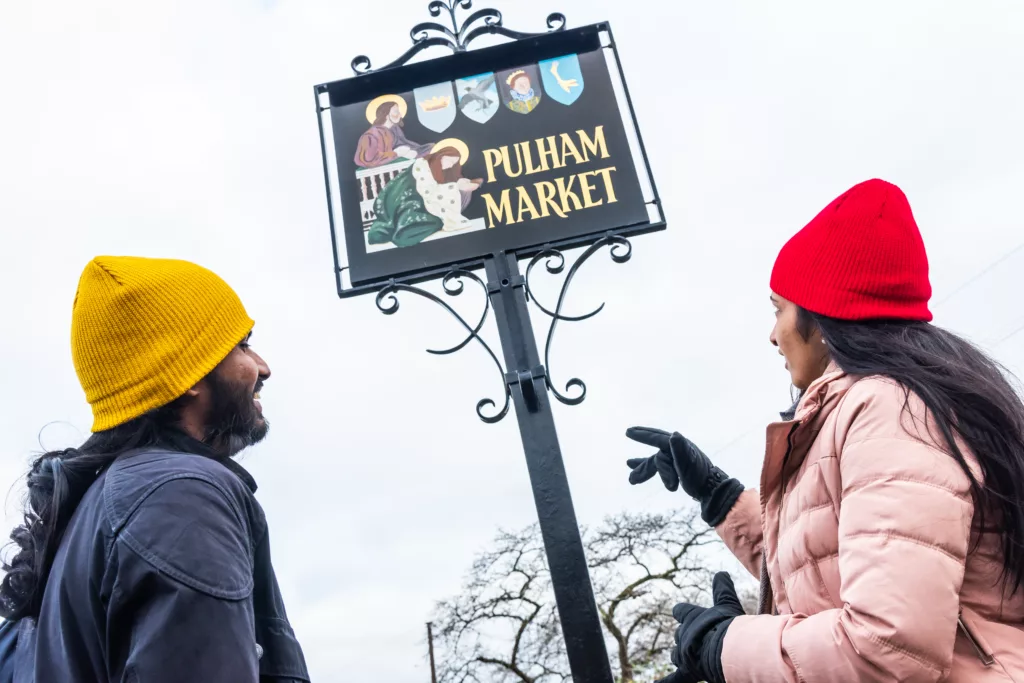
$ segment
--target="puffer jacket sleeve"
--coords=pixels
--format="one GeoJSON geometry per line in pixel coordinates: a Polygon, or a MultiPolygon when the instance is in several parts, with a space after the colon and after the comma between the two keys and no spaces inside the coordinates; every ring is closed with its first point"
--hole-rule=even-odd
{"type": "MultiPolygon", "coordinates": [[[[940,441],[926,431],[925,412],[921,401],[912,395],[909,412],[903,411],[903,391],[887,380],[869,379],[855,383],[841,405],[835,447],[841,475],[839,534],[840,603],[845,606],[811,615],[745,616],[735,619],[724,638],[723,667],[727,683],[795,683],[884,682],[931,683],[944,680],[951,669],[958,617],[959,593],[963,581],[973,510],[968,477],[954,459],[937,445],[940,441]]],[[[933,418],[926,422],[935,430],[933,418]]]]}
{"type": "Polygon", "coordinates": [[[738,498],[723,522],[714,529],[732,553],[755,578],[759,578],[761,569],[763,536],[762,527],[762,516],[758,489],[747,489],[738,498]]]}

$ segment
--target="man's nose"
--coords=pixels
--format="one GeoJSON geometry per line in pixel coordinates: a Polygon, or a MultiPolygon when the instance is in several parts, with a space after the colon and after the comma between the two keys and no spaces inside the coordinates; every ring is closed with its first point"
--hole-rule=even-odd
{"type": "Polygon", "coordinates": [[[254,353],[255,358],[257,362],[257,366],[260,378],[264,380],[268,379],[271,375],[271,371],[268,365],[260,355],[254,353]]]}

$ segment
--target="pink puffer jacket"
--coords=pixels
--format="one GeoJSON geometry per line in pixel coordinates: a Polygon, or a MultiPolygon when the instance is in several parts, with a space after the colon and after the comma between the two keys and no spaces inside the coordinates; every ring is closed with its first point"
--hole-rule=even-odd
{"type": "Polygon", "coordinates": [[[1002,590],[999,537],[989,533],[978,539],[968,477],[952,457],[944,452],[933,420],[925,427],[926,408],[915,395],[904,412],[904,392],[891,381],[879,378],[854,379],[833,367],[805,393],[793,421],[770,425],[760,491],[747,489],[717,531],[732,551],[755,576],[761,574],[769,614],[738,617],[729,626],[722,651],[726,683],[866,683],[881,682],[1024,683],[1024,592],[1010,595],[1002,590]]]}

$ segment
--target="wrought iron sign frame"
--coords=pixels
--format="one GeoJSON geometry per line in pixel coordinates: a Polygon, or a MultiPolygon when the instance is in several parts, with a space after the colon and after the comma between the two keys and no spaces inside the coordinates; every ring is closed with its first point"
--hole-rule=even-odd
{"type": "MultiPolygon", "coordinates": [[[[433,355],[451,355],[477,341],[493,360],[502,378],[503,394],[499,399],[483,398],[476,403],[477,416],[486,423],[499,423],[515,407],[574,683],[612,683],[611,670],[553,418],[548,393],[564,405],[580,405],[588,395],[583,380],[571,377],[559,391],[551,375],[550,352],[557,323],[585,321],[603,311],[604,304],[584,315],[565,315],[562,306],[577,270],[605,246],[614,263],[624,263],[632,257],[631,237],[664,229],[667,225],[610,25],[604,22],[573,30],[598,32],[608,37],[600,46],[611,50],[651,196],[645,203],[654,218],[647,222],[561,240],[414,272],[402,277],[363,282],[347,288],[343,281],[347,267],[340,262],[324,115],[331,107],[323,102],[331,83],[314,87],[338,294],[342,299],[374,293],[376,305],[387,316],[400,310],[399,293],[410,293],[436,303],[457,319],[467,335],[460,343],[447,348],[426,350],[433,355]],[[440,278],[444,294],[454,297],[464,293],[466,279],[478,285],[485,294],[484,310],[475,322],[468,321],[441,297],[416,285],[440,278]],[[535,267],[542,263],[547,274],[565,274],[554,307],[540,303],[530,283],[535,267]],[[541,358],[529,314],[529,301],[551,319],[541,358]],[[505,363],[480,334],[493,308],[505,363]],[[568,268],[564,250],[587,247],[568,268]],[[529,259],[524,274],[519,261],[529,259]]],[[[401,68],[430,47],[446,47],[456,54],[466,53],[471,43],[483,35],[499,35],[515,41],[541,41],[552,35],[566,32],[566,16],[554,12],[547,17],[547,33],[521,33],[504,27],[502,14],[493,8],[476,11],[460,22],[458,12],[472,9],[472,0],[435,0],[427,6],[432,17],[448,14],[452,28],[433,21],[417,24],[410,33],[413,46],[399,58],[379,69],[373,69],[369,58],[361,54],[350,63],[357,79],[401,68]]]]}
{"type": "MultiPolygon", "coordinates": [[[[646,205],[653,216],[650,220],[541,244],[514,250],[520,259],[528,259],[543,251],[554,249],[560,251],[587,246],[609,234],[626,238],[662,230],[666,227],[661,198],[654,179],[646,146],[640,133],[636,114],[611,26],[607,21],[567,30],[565,15],[553,12],[545,19],[550,30],[539,33],[523,33],[504,27],[501,12],[493,9],[478,10],[459,24],[457,10],[472,9],[472,0],[435,0],[429,4],[430,15],[438,17],[443,11],[451,16],[452,30],[435,22],[417,24],[410,33],[413,46],[398,59],[378,69],[371,68],[370,58],[362,54],[352,60],[351,67],[357,78],[348,81],[391,73],[408,64],[415,56],[432,47],[443,47],[466,58],[479,55],[480,71],[485,71],[487,55],[494,47],[471,51],[467,48],[472,41],[486,35],[497,35],[528,43],[535,46],[563,35],[586,33],[601,36],[601,47],[610,51],[625,105],[623,120],[629,122],[637,144],[637,171],[642,173],[651,190],[646,205]]],[[[345,81],[314,85],[314,100],[319,130],[328,214],[334,260],[336,286],[339,297],[350,298],[376,292],[382,288],[397,283],[411,285],[443,278],[454,270],[476,271],[483,268],[485,260],[493,256],[472,258],[438,267],[427,267],[402,277],[373,279],[350,286],[345,283],[349,267],[340,259],[338,221],[335,209],[336,194],[331,179],[331,162],[324,121],[330,110],[329,90],[345,81]]]]}

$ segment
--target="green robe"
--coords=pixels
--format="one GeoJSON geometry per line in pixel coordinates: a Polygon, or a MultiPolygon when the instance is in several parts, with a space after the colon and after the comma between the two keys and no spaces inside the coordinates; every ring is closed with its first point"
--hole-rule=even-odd
{"type": "Polygon", "coordinates": [[[411,167],[404,170],[386,185],[374,203],[374,210],[376,217],[369,230],[368,239],[369,244],[379,244],[392,243],[397,247],[406,247],[418,244],[431,235],[441,230],[444,224],[442,220],[427,211],[422,198],[416,188],[416,184],[411,167]]]}

